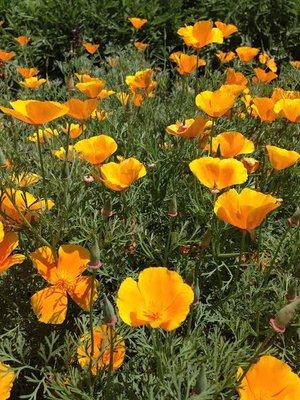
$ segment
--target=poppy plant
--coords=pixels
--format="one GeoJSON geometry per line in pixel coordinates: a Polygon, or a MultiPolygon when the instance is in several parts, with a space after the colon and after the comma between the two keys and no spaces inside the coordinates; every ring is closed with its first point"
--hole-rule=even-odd
{"type": "Polygon", "coordinates": [[[274,110],[277,115],[283,116],[290,121],[295,123],[300,122],[300,98],[296,98],[294,99],[282,99],[276,102],[274,106],[274,110]]]}
{"type": "Polygon", "coordinates": [[[80,82],[75,85],[78,90],[83,93],[90,98],[97,98],[103,89],[104,89],[106,82],[100,79],[96,79],[98,80],[93,80],[85,82],[80,82]]]}
{"type": "Polygon", "coordinates": [[[258,117],[264,122],[272,122],[277,119],[278,115],[274,112],[274,102],[271,98],[265,97],[256,97],[251,99],[253,104],[251,105],[252,111],[253,116],[258,117]]]}
{"type": "Polygon", "coordinates": [[[36,76],[39,72],[40,71],[36,68],[16,67],[17,71],[24,79],[30,78],[36,76]]]}
{"type": "Polygon", "coordinates": [[[277,70],[277,66],[275,62],[274,58],[272,58],[266,53],[262,53],[259,55],[259,59],[260,63],[265,64],[272,72],[276,72],[277,70]]]}
{"type": "Polygon", "coordinates": [[[142,103],[146,97],[151,97],[154,95],[154,91],[157,86],[157,82],[152,79],[153,73],[152,69],[145,69],[147,70],[137,71],[135,75],[126,76],[125,82],[129,86],[130,90],[133,94],[133,102],[135,106],[139,107],[142,103]]]}
{"type": "Polygon", "coordinates": [[[222,33],[224,38],[226,38],[230,36],[234,33],[238,32],[238,28],[233,24],[226,24],[220,21],[216,21],[215,24],[215,25],[222,33]]]}
{"type": "Polygon", "coordinates": [[[96,99],[92,99],[82,100],[74,98],[70,98],[65,104],[68,108],[68,113],[67,115],[77,120],[82,121],[86,120],[90,118],[92,113],[97,107],[97,101],[96,99]]]}
{"type": "Polygon", "coordinates": [[[117,144],[114,139],[109,136],[105,135],[94,136],[89,138],[78,141],[74,146],[75,151],[78,152],[79,156],[82,160],[86,161],[91,164],[96,165],[102,163],[109,157],[117,150],[117,144]]]}
{"type": "Polygon", "coordinates": [[[147,19],[134,17],[130,17],[132,18],[129,18],[129,20],[133,27],[138,30],[140,29],[148,22],[147,19]]]}
{"type": "Polygon", "coordinates": [[[29,89],[36,89],[38,88],[48,80],[41,78],[41,79],[37,77],[31,77],[29,78],[25,78],[24,81],[21,81],[20,84],[21,85],[29,89]]]}
{"type": "Polygon", "coordinates": [[[259,53],[259,49],[257,48],[250,47],[246,46],[242,46],[237,48],[236,47],[236,52],[239,58],[242,62],[247,63],[251,62],[257,55],[259,53]]]}
{"type": "Polygon", "coordinates": [[[11,60],[16,54],[16,53],[12,51],[10,52],[5,52],[7,51],[0,50],[0,61],[5,62],[7,62],[11,60]]]}
{"type": "MultiPolygon", "coordinates": [[[[18,238],[18,234],[14,232],[6,232],[5,234],[2,229],[3,235],[1,235],[0,248],[0,273],[5,271],[12,266],[18,264],[22,264],[26,257],[22,254],[12,254],[13,250],[18,246],[19,242],[18,238]]],[[[1,222],[0,223],[3,229],[3,226],[1,222]]]]}
{"type": "Polygon", "coordinates": [[[98,50],[99,46],[99,44],[94,44],[89,42],[85,42],[84,41],[83,46],[88,53],[92,55],[98,50]]]}
{"type": "Polygon", "coordinates": [[[28,44],[30,40],[30,37],[23,35],[21,36],[19,36],[14,39],[20,44],[18,45],[24,46],[28,44]]]}
{"type": "Polygon", "coordinates": [[[253,83],[257,84],[258,83],[269,83],[278,77],[279,76],[275,73],[271,71],[266,72],[266,71],[260,68],[254,68],[254,71],[256,76],[252,78],[253,83]]]}
{"type": "Polygon", "coordinates": [[[94,376],[99,371],[111,368],[114,370],[118,369],[123,363],[125,355],[125,343],[122,337],[116,334],[113,328],[107,325],[101,325],[93,328],[93,337],[94,345],[93,347],[94,351],[91,355],[91,340],[90,333],[86,333],[80,338],[80,342],[77,351],[77,355],[78,363],[83,367],[89,367],[91,360],[92,362],[91,372],[94,376]]]}
{"type": "Polygon", "coordinates": [[[178,121],[174,124],[171,125],[166,128],[166,132],[174,136],[181,137],[188,139],[193,139],[201,135],[206,129],[210,127],[211,123],[212,122],[200,116],[198,116],[194,119],[186,119],[184,123],[178,121]]]}
{"type": "Polygon", "coordinates": [[[237,160],[230,158],[226,159],[222,159],[210,157],[202,157],[192,161],[189,165],[190,169],[196,178],[205,186],[211,189],[211,190],[218,191],[230,186],[244,183],[247,179],[248,176],[247,171],[241,162],[237,160]]]}
{"type": "MultiPolygon", "coordinates": [[[[65,159],[66,161],[66,151],[64,147],[60,147],[59,149],[55,150],[52,151],[53,156],[54,156],[59,159],[64,161],[65,159]]],[[[74,146],[70,145],[68,147],[67,161],[69,162],[74,161],[74,160],[78,155],[79,154],[75,151],[74,146]]]]}
{"type": "Polygon", "coordinates": [[[184,282],[181,276],[176,272],[163,267],[148,267],[139,274],[138,281],[128,277],[122,282],[118,291],[116,301],[120,317],[126,324],[134,327],[144,325],[148,325],[152,328],[161,328],[168,331],[178,328],[188,315],[191,305],[194,299],[194,294],[192,288],[184,282]]]}
{"type": "Polygon", "coordinates": [[[149,44],[143,42],[137,41],[136,42],[135,40],[134,45],[137,49],[141,51],[145,51],[149,46],[149,44]]]}
{"type": "Polygon", "coordinates": [[[230,85],[236,85],[241,86],[244,90],[248,84],[248,81],[246,77],[243,73],[235,71],[233,68],[227,68],[226,73],[226,77],[225,84],[230,85]]]}
{"type": "Polygon", "coordinates": [[[44,246],[39,248],[30,255],[33,264],[36,268],[38,272],[50,285],[34,294],[31,298],[31,305],[40,322],[55,324],[61,324],[65,319],[67,310],[68,298],[67,294],[72,298],[74,302],[80,306],[83,310],[88,311],[92,302],[96,300],[98,296],[97,286],[91,276],[83,276],[82,274],[86,269],[90,261],[90,255],[89,251],[78,245],[67,244],[60,246],[57,255],[53,253],[50,247],[44,246]],[[91,298],[93,292],[93,298],[91,298]]]}
{"type": "Polygon", "coordinates": [[[201,66],[205,66],[206,65],[206,61],[202,59],[201,59],[195,55],[189,55],[184,53],[180,51],[172,53],[169,57],[171,61],[175,62],[177,65],[177,71],[182,75],[189,74],[193,72],[198,68],[201,66]]]}
{"type": "MultiPolygon", "coordinates": [[[[216,154],[219,148],[220,155],[225,158],[232,158],[238,155],[243,154],[248,154],[254,152],[255,148],[254,147],[254,143],[246,138],[242,133],[233,131],[229,131],[221,133],[212,139],[212,152],[216,154]]],[[[210,150],[210,145],[206,146],[206,150],[210,150]]]]}
{"type": "Polygon", "coordinates": [[[7,365],[1,362],[0,363],[0,399],[3,400],[8,400],[10,397],[11,391],[13,386],[13,382],[15,378],[15,374],[13,370],[7,365]]]}
{"type": "Polygon", "coordinates": [[[198,50],[209,44],[214,43],[219,43],[217,44],[223,43],[223,35],[220,29],[213,27],[213,21],[199,21],[192,25],[181,27],[177,32],[180,36],[182,36],[184,41],[187,46],[190,46],[198,50]]]}
{"type": "Polygon", "coordinates": [[[287,168],[295,164],[299,160],[300,156],[298,152],[294,151],[290,151],[285,149],[270,145],[267,145],[266,147],[268,154],[269,160],[272,166],[275,170],[282,170],[287,168]]]}
{"type": "Polygon", "coordinates": [[[227,52],[218,51],[216,54],[217,57],[221,63],[222,64],[228,63],[228,62],[232,61],[235,57],[236,56],[234,52],[231,51],[227,52]]]}
{"type": "Polygon", "coordinates": [[[225,115],[233,106],[235,102],[236,97],[230,92],[221,90],[213,91],[206,91],[202,92],[196,96],[196,104],[198,108],[199,108],[207,114],[212,117],[220,117],[225,115]]]}
{"type": "Polygon", "coordinates": [[[27,139],[32,142],[37,143],[39,139],[40,144],[44,144],[50,139],[53,137],[57,137],[59,134],[57,130],[56,129],[46,128],[44,129],[38,129],[38,131],[29,136],[28,137],[27,139]]]}
{"type": "Polygon", "coordinates": [[[267,195],[252,189],[246,188],[239,193],[234,189],[232,189],[220,195],[217,200],[214,207],[214,212],[221,220],[241,229],[251,232],[259,226],[270,212],[274,210],[280,206],[280,201],[271,195],[267,195]]]}
{"type": "MultiPolygon", "coordinates": [[[[254,364],[250,368],[245,374],[238,389],[240,400],[259,400],[263,399],[290,400],[298,400],[300,397],[300,377],[292,371],[292,369],[284,362],[270,355],[264,355],[254,364]]],[[[243,372],[242,368],[239,368],[237,375],[239,377],[243,376],[243,372]]]]}
{"type": "Polygon", "coordinates": [[[98,172],[100,173],[100,176],[96,176],[96,178],[100,179],[106,187],[115,191],[122,191],[126,190],[129,186],[138,180],[146,175],[146,170],[143,164],[136,159],[132,157],[130,158],[121,160],[119,163],[111,162],[103,165],[98,168],[98,172]]]}
{"type": "Polygon", "coordinates": [[[1,219],[8,225],[12,225],[18,227],[22,226],[24,222],[23,218],[30,222],[37,220],[41,212],[45,211],[47,207],[49,211],[54,205],[54,202],[51,200],[38,199],[34,197],[31,193],[13,189],[7,188],[2,190],[2,195],[0,201],[0,205],[1,219]]]}
{"type": "Polygon", "coordinates": [[[81,135],[82,133],[86,128],[86,126],[82,124],[76,124],[72,123],[70,124],[68,123],[66,127],[62,127],[62,129],[64,133],[69,134],[72,139],[75,139],[81,135]]]}
{"type": "Polygon", "coordinates": [[[49,101],[27,100],[17,100],[10,103],[13,109],[0,106],[0,110],[4,113],[12,116],[23,122],[33,125],[42,125],[47,123],[64,115],[68,113],[68,107],[65,105],[57,102],[49,101]]]}

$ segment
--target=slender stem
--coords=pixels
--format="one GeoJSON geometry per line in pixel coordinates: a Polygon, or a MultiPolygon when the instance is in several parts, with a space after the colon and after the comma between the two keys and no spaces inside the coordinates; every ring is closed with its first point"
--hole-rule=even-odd
{"type": "Polygon", "coordinates": [[[37,126],[37,136],[38,152],[40,161],[40,165],[43,183],[43,196],[45,200],[46,206],[46,210],[48,211],[47,191],[46,186],[46,179],[44,167],[42,151],[41,146],[41,144],[39,132],[39,126],[37,126]]]}
{"type": "Polygon", "coordinates": [[[91,349],[89,363],[89,371],[91,383],[93,380],[93,375],[92,370],[93,364],[94,350],[95,352],[94,344],[95,346],[94,339],[94,328],[93,323],[94,317],[93,313],[94,309],[93,304],[94,293],[95,277],[94,271],[92,271],[92,283],[91,292],[89,312],[89,325],[90,331],[91,349]]]}
{"type": "Polygon", "coordinates": [[[241,243],[239,259],[239,264],[242,264],[243,258],[243,256],[245,252],[246,236],[247,232],[244,230],[243,229],[242,234],[241,243]]]}

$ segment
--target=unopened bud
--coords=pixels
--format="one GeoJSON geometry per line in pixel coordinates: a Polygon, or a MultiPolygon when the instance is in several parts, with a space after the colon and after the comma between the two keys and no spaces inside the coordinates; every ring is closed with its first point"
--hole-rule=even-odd
{"type": "Polygon", "coordinates": [[[178,215],[177,208],[177,201],[175,193],[169,203],[168,216],[172,218],[174,218],[178,215]]]}
{"type": "Polygon", "coordinates": [[[196,279],[196,281],[194,283],[194,304],[198,304],[199,303],[200,295],[200,289],[198,279],[196,279]]]}
{"type": "Polygon", "coordinates": [[[288,220],[289,225],[293,227],[299,227],[300,225],[300,207],[297,207],[296,211],[294,213],[288,220]]]}
{"type": "Polygon", "coordinates": [[[207,230],[204,234],[202,238],[200,243],[200,247],[204,249],[209,247],[211,242],[212,236],[211,230],[207,230]]]}
{"type": "Polygon", "coordinates": [[[114,327],[117,322],[117,317],[113,306],[106,296],[105,294],[104,297],[104,307],[103,311],[104,317],[103,316],[104,323],[113,327],[114,327]]]}
{"type": "Polygon", "coordinates": [[[285,306],[276,314],[275,318],[270,320],[270,324],[275,331],[278,332],[283,333],[289,324],[296,315],[296,314],[300,309],[300,297],[297,297],[296,299],[289,304],[285,306]]]}
{"type": "Polygon", "coordinates": [[[69,166],[67,162],[65,162],[63,163],[62,172],[62,177],[63,179],[67,179],[69,176],[69,166]]]}
{"type": "Polygon", "coordinates": [[[109,196],[105,201],[102,209],[101,210],[101,215],[105,218],[109,218],[113,215],[111,199],[109,196]]]}
{"type": "Polygon", "coordinates": [[[206,390],[208,385],[206,373],[206,369],[204,365],[202,365],[198,376],[196,382],[196,388],[197,394],[200,394],[206,390]]]}
{"type": "Polygon", "coordinates": [[[99,269],[103,264],[100,259],[100,251],[98,243],[99,242],[95,240],[95,241],[90,251],[91,257],[90,263],[89,264],[89,268],[94,269],[99,269]]]}
{"type": "Polygon", "coordinates": [[[287,300],[291,302],[295,300],[296,300],[297,296],[296,293],[296,289],[295,285],[289,285],[287,289],[286,295],[285,296],[287,300]]]}

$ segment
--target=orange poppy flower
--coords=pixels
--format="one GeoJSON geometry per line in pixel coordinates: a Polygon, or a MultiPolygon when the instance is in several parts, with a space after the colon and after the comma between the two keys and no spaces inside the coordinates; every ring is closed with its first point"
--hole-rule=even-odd
{"type": "Polygon", "coordinates": [[[238,32],[238,28],[233,24],[226,24],[220,21],[216,21],[215,24],[215,25],[222,33],[224,38],[226,38],[233,34],[234,33],[238,32]]]}
{"type": "Polygon", "coordinates": [[[11,60],[16,54],[16,53],[12,51],[10,52],[5,52],[7,51],[0,50],[0,61],[5,62],[7,62],[11,60]]]}
{"type": "Polygon", "coordinates": [[[37,77],[29,77],[31,78],[26,78],[25,80],[20,82],[20,86],[21,85],[29,89],[36,89],[40,87],[40,86],[46,82],[46,79],[40,79],[37,77]]]}
{"type": "MultiPolygon", "coordinates": [[[[52,151],[53,156],[63,161],[66,160],[66,151],[64,147],[60,147],[59,149],[55,150],[52,151]]],[[[75,161],[73,160],[77,157],[78,153],[75,151],[74,146],[70,145],[69,144],[68,151],[67,160],[68,162],[75,161]]]]}
{"type": "Polygon", "coordinates": [[[36,76],[38,74],[39,70],[36,68],[35,68],[17,67],[17,71],[22,77],[26,79],[26,78],[30,78],[36,76]]]}
{"type": "Polygon", "coordinates": [[[120,317],[127,325],[134,326],[148,325],[153,328],[161,328],[168,331],[178,328],[188,315],[191,305],[194,299],[194,294],[192,288],[184,282],[180,275],[176,272],[163,267],[148,267],[139,273],[138,282],[128,276],[121,284],[117,294],[117,305],[120,317]]]}
{"type": "MultiPolygon", "coordinates": [[[[6,232],[2,237],[0,243],[0,273],[5,271],[12,266],[17,264],[21,264],[25,260],[25,256],[21,254],[12,254],[13,250],[18,246],[19,242],[17,233],[13,232],[6,232]]],[[[3,224],[0,222],[1,226],[3,224]]],[[[2,384],[0,383],[0,388],[2,384]]],[[[0,381],[1,383],[1,379],[0,377],[0,381]]],[[[1,371],[0,374],[1,376],[1,371]]]]}
{"type": "Polygon", "coordinates": [[[82,101],[82,100],[74,98],[70,98],[65,104],[68,108],[68,113],[67,115],[73,118],[81,121],[89,119],[92,113],[97,107],[97,100],[95,99],[90,99],[82,101]]]}
{"type": "Polygon", "coordinates": [[[223,35],[220,29],[213,27],[212,21],[198,21],[194,25],[186,26],[181,28],[176,32],[181,36],[182,36],[184,41],[187,46],[190,46],[196,49],[200,49],[209,44],[214,43],[219,43],[217,44],[223,43],[223,35]]]}
{"type": "Polygon", "coordinates": [[[80,158],[94,165],[102,163],[109,157],[117,150],[117,144],[114,139],[109,136],[105,135],[94,136],[89,138],[78,141],[74,146],[75,151],[78,152],[80,158]]]}
{"type": "Polygon", "coordinates": [[[262,82],[267,83],[269,83],[278,77],[278,75],[271,71],[267,72],[264,70],[260,68],[254,68],[254,71],[256,76],[252,78],[253,83],[257,84],[258,83],[262,82]]]}
{"type": "Polygon", "coordinates": [[[247,63],[251,62],[257,55],[259,53],[259,49],[257,48],[242,46],[243,47],[238,47],[236,50],[236,52],[239,58],[242,62],[247,63]]]}
{"type": "Polygon", "coordinates": [[[30,37],[28,37],[24,35],[23,36],[19,36],[14,39],[20,44],[18,45],[24,46],[28,44],[30,40],[30,37]]]}
{"type": "MultiPolygon", "coordinates": [[[[226,131],[212,138],[212,149],[213,153],[217,153],[218,148],[221,156],[225,158],[232,158],[238,155],[243,154],[248,154],[254,152],[255,149],[253,141],[247,139],[242,133],[234,131],[226,131]]],[[[206,145],[206,150],[210,150],[210,145],[206,145]]]]}
{"type": "Polygon", "coordinates": [[[19,227],[23,225],[23,220],[21,214],[27,221],[31,222],[38,219],[41,212],[45,211],[47,205],[49,210],[54,206],[54,202],[51,200],[38,199],[34,197],[31,193],[13,189],[7,188],[3,190],[1,199],[0,200],[0,210],[2,213],[1,218],[6,224],[14,226],[19,227]]]}
{"type": "Polygon", "coordinates": [[[218,51],[216,54],[217,58],[219,59],[222,64],[227,63],[233,60],[235,57],[236,56],[234,52],[231,51],[227,52],[218,51]]]}
{"type": "Polygon", "coordinates": [[[202,157],[192,161],[189,165],[190,169],[196,178],[205,186],[213,190],[218,190],[218,191],[230,186],[243,183],[248,179],[247,171],[241,162],[237,160],[230,158],[226,159],[222,159],[210,157],[202,157]]]}
{"type": "Polygon", "coordinates": [[[27,138],[29,141],[37,143],[39,138],[40,144],[44,144],[50,139],[53,137],[57,137],[59,134],[57,130],[56,129],[47,128],[43,129],[39,129],[27,138]]]}
{"type": "Polygon", "coordinates": [[[274,104],[278,101],[282,99],[293,99],[300,98],[300,91],[285,90],[281,88],[278,87],[274,89],[271,97],[274,103],[274,104]]]}
{"type": "Polygon", "coordinates": [[[142,51],[146,50],[149,46],[149,44],[143,42],[137,41],[136,42],[135,40],[134,45],[137,49],[142,51]]]}
{"type": "Polygon", "coordinates": [[[84,41],[83,46],[89,54],[93,55],[98,49],[99,48],[99,44],[95,44],[87,42],[85,42],[84,41]]]}
{"type": "Polygon", "coordinates": [[[81,337],[79,345],[77,349],[77,356],[79,364],[83,367],[89,367],[91,358],[92,358],[92,366],[91,370],[93,375],[97,375],[98,371],[108,369],[112,360],[112,369],[115,370],[119,368],[123,363],[125,355],[125,343],[122,337],[116,334],[113,328],[112,328],[107,325],[101,325],[93,328],[94,350],[93,356],[91,353],[91,340],[90,333],[86,333],[81,337]]]}
{"type": "Polygon", "coordinates": [[[30,257],[39,274],[51,285],[35,293],[31,298],[31,305],[40,322],[55,324],[61,324],[65,319],[67,310],[68,294],[83,310],[88,311],[90,307],[92,292],[95,292],[92,301],[96,300],[98,296],[97,286],[95,283],[93,288],[93,277],[80,275],[86,270],[90,261],[90,254],[88,250],[78,245],[67,244],[59,247],[58,256],[53,254],[51,248],[45,246],[38,248],[35,252],[31,253],[30,257]]]}
{"type": "Polygon", "coordinates": [[[67,134],[69,134],[72,139],[75,139],[81,135],[82,133],[86,128],[86,126],[82,124],[78,124],[70,123],[72,124],[67,123],[66,127],[62,127],[63,132],[67,134]]]}
{"type": "Polygon", "coordinates": [[[295,98],[297,99],[282,99],[276,102],[274,106],[274,110],[276,114],[279,114],[283,116],[290,121],[296,123],[300,121],[300,98],[295,98]]]}
{"type": "Polygon", "coordinates": [[[148,22],[147,19],[139,18],[135,17],[131,17],[130,19],[129,17],[129,20],[134,28],[138,30],[140,29],[148,22]]]}
{"type": "Polygon", "coordinates": [[[249,157],[246,157],[242,159],[242,162],[248,173],[249,174],[251,174],[257,171],[260,165],[260,162],[257,160],[253,158],[249,157]]]}
{"type": "Polygon", "coordinates": [[[258,227],[270,212],[279,207],[281,203],[277,199],[270,195],[266,195],[260,192],[245,187],[239,194],[235,189],[231,189],[219,196],[215,204],[214,209],[215,214],[222,220],[230,224],[243,230],[251,231],[258,227]]]}
{"type": "Polygon", "coordinates": [[[64,105],[57,102],[48,101],[28,100],[17,100],[10,103],[13,108],[12,109],[0,106],[0,110],[5,113],[14,117],[26,123],[34,125],[42,125],[47,123],[64,115],[68,112],[68,107],[64,105]]]}
{"type": "Polygon", "coordinates": [[[196,104],[198,108],[199,108],[207,114],[212,117],[220,117],[225,115],[233,106],[235,102],[236,97],[231,93],[226,91],[220,90],[213,91],[206,91],[202,92],[196,96],[196,104]]]}
{"type": "Polygon", "coordinates": [[[174,136],[181,137],[188,139],[193,139],[201,135],[209,126],[211,122],[204,118],[200,116],[198,116],[194,119],[186,119],[184,123],[180,122],[177,121],[176,124],[169,125],[166,129],[167,133],[168,133],[174,136]]]}
{"type": "Polygon", "coordinates": [[[265,64],[272,72],[276,72],[277,70],[277,66],[275,62],[274,58],[272,58],[266,53],[262,53],[259,55],[259,59],[260,63],[265,64]]]}
{"type": "Polygon", "coordinates": [[[295,61],[297,60],[293,61],[290,61],[290,64],[295,68],[300,69],[300,61],[295,61]]]}
{"type": "Polygon", "coordinates": [[[125,159],[118,163],[112,162],[99,166],[98,171],[100,174],[98,178],[102,181],[104,185],[110,189],[117,191],[122,191],[126,190],[129,186],[138,180],[146,175],[146,170],[143,164],[136,159],[132,157],[131,158],[125,159]]]}
{"type": "Polygon", "coordinates": [[[242,87],[243,87],[244,90],[248,84],[248,81],[246,77],[243,73],[235,71],[233,68],[227,68],[226,73],[226,77],[225,84],[230,85],[238,85],[242,87]]]}
{"type": "Polygon", "coordinates": [[[75,85],[78,90],[83,93],[90,98],[97,98],[102,90],[104,89],[105,85],[105,81],[104,81],[100,79],[96,79],[98,80],[93,80],[85,82],[80,82],[75,85]]]}
{"type": "Polygon", "coordinates": [[[93,77],[88,74],[84,73],[83,74],[79,73],[75,73],[76,78],[78,79],[80,83],[85,83],[93,81],[100,82],[98,83],[104,82],[104,81],[96,77],[93,77]]]}
{"type": "Polygon", "coordinates": [[[294,151],[290,151],[282,148],[276,147],[277,146],[266,145],[266,147],[268,154],[269,160],[272,166],[275,170],[282,170],[296,164],[300,157],[300,155],[298,152],[294,151]]]}
{"type": "Polygon", "coordinates": [[[23,172],[16,175],[14,173],[11,178],[12,182],[17,185],[17,186],[22,188],[26,187],[31,186],[37,183],[41,180],[41,176],[37,174],[29,172],[23,172]]]}
{"type": "Polygon", "coordinates": [[[154,95],[154,91],[158,83],[152,79],[153,73],[152,69],[145,69],[147,70],[137,71],[135,75],[126,76],[125,82],[129,86],[130,90],[133,94],[133,102],[135,106],[139,107],[142,103],[146,97],[151,97],[154,95]]]}
{"type": "Polygon", "coordinates": [[[253,116],[258,117],[264,122],[273,122],[278,117],[276,113],[274,111],[274,103],[272,99],[267,97],[255,97],[257,98],[252,98],[252,103],[251,107],[253,111],[252,112],[253,116]]]}
{"type": "Polygon", "coordinates": [[[206,65],[206,61],[197,57],[196,55],[192,55],[184,54],[184,53],[180,51],[172,53],[169,57],[171,61],[175,62],[177,65],[177,71],[182,75],[189,74],[193,72],[198,68],[201,66],[205,66],[206,65]]]}
{"type": "MultiPolygon", "coordinates": [[[[293,373],[291,368],[282,361],[270,355],[264,355],[254,364],[250,368],[246,373],[241,382],[238,392],[241,400],[257,400],[266,399],[287,400],[295,400],[300,398],[300,378],[297,374],[293,373]]],[[[242,376],[244,371],[240,367],[237,374],[238,378],[242,376]]]]}
{"type": "Polygon", "coordinates": [[[6,400],[10,398],[11,391],[13,386],[13,382],[15,378],[15,374],[11,368],[7,365],[1,362],[0,363],[0,388],[1,400],[6,400]]]}

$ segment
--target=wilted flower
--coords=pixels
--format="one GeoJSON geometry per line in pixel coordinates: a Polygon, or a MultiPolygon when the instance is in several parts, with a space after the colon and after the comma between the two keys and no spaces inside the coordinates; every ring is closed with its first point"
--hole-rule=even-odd
{"type": "Polygon", "coordinates": [[[40,71],[36,68],[16,67],[17,71],[22,77],[26,79],[29,78],[36,76],[39,72],[40,71]]]}
{"type": "MultiPolygon", "coordinates": [[[[292,371],[290,367],[282,361],[270,355],[264,355],[254,364],[250,368],[246,373],[241,382],[238,392],[241,400],[265,400],[269,399],[288,400],[297,400],[300,396],[300,378],[294,373],[292,371]]],[[[238,378],[242,376],[243,372],[242,368],[239,368],[238,373],[238,378]]]]}
{"type": "Polygon", "coordinates": [[[241,162],[232,158],[224,159],[215,158],[211,157],[202,157],[192,161],[189,165],[189,167],[192,172],[201,183],[212,190],[218,190],[218,191],[230,186],[243,183],[248,179],[247,171],[241,162]]]}
{"type": "Polygon", "coordinates": [[[22,187],[27,187],[35,184],[41,180],[41,176],[37,174],[29,172],[24,172],[16,175],[14,173],[11,178],[12,182],[14,182],[17,186],[22,187]]]}
{"type": "Polygon", "coordinates": [[[184,53],[180,51],[172,53],[169,57],[171,61],[175,62],[177,65],[177,71],[182,75],[189,74],[193,72],[198,68],[201,66],[205,66],[206,65],[206,61],[202,59],[201,59],[195,55],[189,55],[184,53]]]}
{"type": "Polygon", "coordinates": [[[93,119],[97,119],[98,121],[102,121],[106,120],[109,114],[109,113],[104,110],[96,109],[92,112],[91,117],[93,119]]]}
{"type": "Polygon", "coordinates": [[[147,19],[139,18],[135,17],[131,17],[130,19],[129,17],[129,20],[134,28],[138,30],[139,29],[140,29],[148,22],[147,19]]]}
{"type": "Polygon", "coordinates": [[[234,52],[231,51],[227,52],[218,51],[216,54],[217,58],[219,59],[222,64],[227,63],[233,60],[235,57],[236,56],[234,52]]]}
{"type": "Polygon", "coordinates": [[[87,269],[90,258],[90,254],[88,250],[78,245],[66,244],[59,247],[57,256],[53,253],[50,247],[44,246],[39,248],[29,256],[41,276],[51,285],[46,288],[39,291],[31,297],[31,305],[40,322],[56,324],[60,324],[64,321],[66,316],[68,299],[67,294],[86,312],[90,309],[92,292],[94,295],[92,301],[94,301],[98,298],[97,286],[94,282],[93,277],[80,275],[87,269]]]}
{"type": "Polygon", "coordinates": [[[11,391],[13,386],[13,382],[15,378],[15,374],[13,370],[7,365],[1,362],[0,363],[0,386],[1,400],[6,400],[10,398],[11,391]]]}
{"type": "Polygon", "coordinates": [[[93,55],[98,49],[99,48],[99,44],[95,44],[87,42],[85,42],[84,41],[83,46],[86,50],[88,53],[93,55]]]}
{"type": "Polygon", "coordinates": [[[98,371],[111,368],[114,370],[118,369],[123,363],[125,355],[125,344],[123,339],[121,336],[117,335],[113,328],[106,325],[93,327],[94,351],[91,355],[92,350],[90,333],[86,333],[81,337],[79,345],[77,349],[77,355],[79,364],[83,367],[89,367],[92,358],[92,366],[91,370],[94,376],[98,371]]]}
{"type": "Polygon", "coordinates": [[[260,165],[260,162],[254,158],[249,157],[245,157],[241,160],[249,175],[250,174],[256,172],[260,165]]]}
{"type": "Polygon", "coordinates": [[[86,120],[90,118],[92,113],[97,107],[97,100],[95,99],[90,99],[82,101],[82,100],[74,98],[70,98],[65,104],[68,108],[68,116],[69,116],[80,121],[82,121],[86,120]]]}
{"type": "Polygon", "coordinates": [[[254,68],[254,71],[256,76],[252,78],[253,83],[257,84],[258,83],[262,82],[265,83],[269,83],[278,77],[279,76],[275,73],[271,71],[266,72],[266,71],[260,68],[254,68]]]}
{"type": "Polygon", "coordinates": [[[290,121],[295,123],[300,122],[300,98],[297,98],[293,99],[282,99],[276,102],[275,106],[274,104],[274,109],[275,113],[282,115],[290,121]]]}
{"type": "Polygon", "coordinates": [[[41,79],[37,77],[32,77],[28,78],[25,78],[25,80],[20,82],[20,86],[21,85],[29,89],[36,89],[40,87],[40,86],[46,82],[46,79],[41,79]]]}
{"type": "Polygon", "coordinates": [[[293,165],[298,161],[300,157],[299,153],[295,151],[291,151],[281,148],[275,146],[267,145],[266,147],[268,154],[269,160],[272,166],[275,170],[282,170],[289,167],[293,165]]]}
{"type": "MultiPolygon", "coordinates": [[[[250,140],[247,139],[244,135],[239,132],[232,131],[228,131],[220,134],[212,138],[212,152],[216,154],[219,148],[220,155],[225,158],[229,158],[234,157],[241,154],[248,154],[254,152],[254,143],[250,140]]],[[[206,150],[210,150],[210,145],[206,145],[206,150]]]]}
{"type": "Polygon", "coordinates": [[[276,118],[277,120],[277,115],[274,111],[274,102],[271,98],[265,97],[254,97],[256,98],[252,98],[252,103],[251,107],[253,111],[252,110],[252,114],[256,117],[258,117],[264,122],[273,122],[276,118]]]}
{"type": "Polygon", "coordinates": [[[67,106],[57,102],[48,101],[28,100],[17,100],[10,103],[13,108],[12,109],[0,106],[0,110],[5,113],[14,117],[26,123],[34,125],[42,125],[47,123],[64,115],[69,111],[67,106]]]}
{"type": "Polygon", "coordinates": [[[242,62],[247,63],[251,62],[257,55],[259,53],[259,49],[257,48],[242,46],[243,47],[238,47],[236,50],[236,52],[239,58],[242,62]]]}
{"type": "Polygon", "coordinates": [[[129,94],[125,92],[119,92],[115,94],[117,98],[123,106],[127,106],[128,103],[130,98],[130,94],[129,94]]]}
{"type": "Polygon", "coordinates": [[[117,150],[117,144],[114,139],[109,136],[105,135],[94,136],[89,138],[78,141],[74,146],[75,151],[78,152],[80,158],[94,165],[102,163],[117,150]]]}
{"type": "Polygon", "coordinates": [[[138,180],[146,175],[146,170],[143,164],[136,159],[132,157],[131,158],[125,159],[119,162],[120,163],[111,162],[98,167],[98,171],[100,174],[99,178],[103,183],[107,187],[113,190],[118,191],[122,191],[126,190],[129,186],[138,180]]]}
{"type": "Polygon", "coordinates": [[[219,196],[215,204],[214,209],[215,214],[222,220],[230,224],[243,230],[251,231],[258,227],[269,213],[279,207],[281,203],[277,199],[270,195],[266,195],[260,192],[245,187],[239,194],[235,189],[231,189],[219,196]]]}
{"type": "Polygon", "coordinates": [[[24,36],[19,36],[14,39],[22,46],[24,46],[28,44],[30,40],[30,37],[23,35],[24,36]]]}
{"type": "Polygon", "coordinates": [[[196,103],[197,107],[212,117],[220,117],[225,115],[233,106],[235,102],[235,96],[231,93],[225,91],[219,90],[213,91],[206,91],[202,92],[196,96],[196,103]]]}
{"type": "Polygon", "coordinates": [[[223,43],[223,35],[220,29],[213,27],[213,21],[200,21],[192,25],[186,26],[181,28],[176,32],[181,36],[182,36],[184,41],[187,46],[190,46],[196,49],[200,49],[205,46],[212,43],[223,43]]]}
{"type": "Polygon", "coordinates": [[[194,294],[192,288],[184,282],[180,275],[176,272],[163,267],[149,267],[140,272],[138,282],[131,278],[126,278],[120,286],[117,296],[117,305],[120,317],[125,323],[131,326],[135,326],[148,325],[153,328],[161,328],[168,331],[176,329],[186,318],[189,312],[190,307],[194,299],[194,294]]]}
{"type": "Polygon", "coordinates": [[[169,125],[166,129],[167,133],[168,133],[174,136],[181,137],[189,139],[193,139],[203,134],[203,133],[209,126],[210,121],[200,116],[198,116],[194,119],[187,119],[183,122],[185,123],[179,122],[177,120],[176,124],[169,125]]]}

